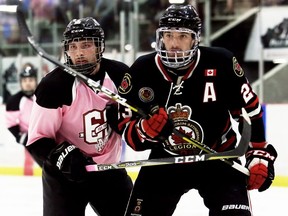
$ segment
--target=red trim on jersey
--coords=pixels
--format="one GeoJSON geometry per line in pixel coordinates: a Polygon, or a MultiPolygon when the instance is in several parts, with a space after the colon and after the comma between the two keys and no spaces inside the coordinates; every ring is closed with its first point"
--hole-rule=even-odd
{"type": "MultiPolygon", "coordinates": [[[[161,59],[159,55],[157,54],[155,57],[155,62],[158,67],[159,71],[161,72],[165,79],[171,82],[172,82],[172,80],[166,70],[162,62],[161,63],[161,59]]],[[[190,77],[195,67],[197,61],[194,60],[191,65],[187,70],[187,73],[183,76],[183,80],[184,80],[190,77]]]]}
{"type": "Polygon", "coordinates": [[[229,138],[227,138],[227,135],[229,135],[229,132],[228,131],[231,126],[231,122],[229,121],[227,121],[225,126],[223,130],[224,135],[226,133],[228,134],[226,135],[227,141],[223,144],[218,147],[217,148],[217,143],[215,143],[212,147],[212,149],[216,149],[215,150],[220,152],[224,151],[232,144],[236,141],[236,136],[232,136],[229,138]]]}
{"type": "Polygon", "coordinates": [[[259,102],[258,98],[255,98],[253,102],[248,105],[247,108],[252,108],[256,106],[259,102]]]}
{"type": "Polygon", "coordinates": [[[118,129],[121,131],[127,122],[129,122],[130,118],[124,118],[123,121],[121,121],[118,125],[118,129]]]}
{"type": "Polygon", "coordinates": [[[251,121],[255,120],[256,118],[256,120],[262,118],[263,114],[264,113],[259,113],[261,114],[258,114],[252,117],[250,117],[251,121]]]}
{"type": "Polygon", "coordinates": [[[230,112],[233,117],[236,116],[240,116],[241,114],[241,110],[230,110],[230,112]]]}
{"type": "Polygon", "coordinates": [[[188,70],[184,77],[183,76],[183,80],[184,80],[190,77],[195,67],[196,63],[196,61],[194,60],[191,65],[188,69],[188,70]]]}
{"type": "Polygon", "coordinates": [[[127,136],[128,143],[129,145],[132,149],[136,150],[136,146],[134,142],[133,141],[131,134],[132,134],[132,130],[135,128],[136,120],[135,120],[131,121],[131,122],[128,127],[127,136]]]}
{"type": "Polygon", "coordinates": [[[266,148],[267,142],[250,142],[250,147],[255,148],[266,148]]]}
{"type": "Polygon", "coordinates": [[[159,71],[161,72],[165,79],[171,82],[172,82],[172,80],[165,69],[165,68],[162,62],[161,61],[161,60],[158,54],[155,56],[155,62],[158,67],[159,71]]]}
{"type": "Polygon", "coordinates": [[[229,139],[217,149],[218,152],[222,152],[226,150],[228,148],[234,143],[235,143],[236,139],[236,136],[233,136],[229,139]]]}

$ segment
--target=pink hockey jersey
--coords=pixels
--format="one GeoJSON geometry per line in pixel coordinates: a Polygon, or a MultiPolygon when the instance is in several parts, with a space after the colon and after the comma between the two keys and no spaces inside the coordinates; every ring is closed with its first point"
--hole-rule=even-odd
{"type": "MultiPolygon", "coordinates": [[[[33,145],[33,143],[42,138],[49,138],[54,140],[58,144],[66,141],[74,145],[87,155],[92,157],[96,163],[112,163],[120,160],[122,145],[121,135],[117,134],[107,123],[106,112],[106,106],[115,102],[101,92],[96,92],[81,81],[66,73],[58,69],[49,73],[40,83],[35,93],[36,101],[33,106],[29,126],[29,136],[27,145],[33,145]]],[[[98,77],[94,77],[95,80],[100,79],[96,82],[101,82],[101,85],[111,90],[112,92],[117,93],[117,88],[108,73],[102,69],[97,74],[98,77]]]]}
{"type": "Polygon", "coordinates": [[[33,103],[32,97],[28,97],[23,94],[22,91],[21,91],[16,94],[12,96],[11,97],[7,102],[6,107],[5,117],[7,129],[15,126],[18,125],[21,133],[27,133],[28,131],[28,127],[30,115],[33,103]]]}

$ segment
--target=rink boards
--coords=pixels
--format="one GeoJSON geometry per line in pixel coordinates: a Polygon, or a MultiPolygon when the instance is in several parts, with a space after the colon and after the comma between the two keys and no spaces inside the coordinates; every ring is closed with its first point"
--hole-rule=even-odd
{"type": "MultiPolygon", "coordinates": [[[[286,145],[287,140],[286,138],[288,123],[288,104],[269,104],[263,106],[265,113],[264,120],[265,118],[266,136],[268,141],[274,145],[278,152],[278,157],[275,164],[276,174],[275,180],[273,183],[274,186],[283,186],[288,187],[288,163],[287,159],[288,151],[288,145],[286,145]]],[[[28,175],[41,176],[41,170],[37,164],[30,159],[22,145],[17,144],[14,138],[6,128],[4,115],[5,109],[5,105],[0,105],[0,135],[0,175],[15,175],[19,176],[24,175],[28,175]]],[[[138,152],[136,153],[128,147],[124,145],[122,158],[125,160],[138,160],[147,158],[149,152],[138,152]]],[[[138,173],[137,167],[132,169],[126,169],[133,179],[135,179],[138,173]]]]}

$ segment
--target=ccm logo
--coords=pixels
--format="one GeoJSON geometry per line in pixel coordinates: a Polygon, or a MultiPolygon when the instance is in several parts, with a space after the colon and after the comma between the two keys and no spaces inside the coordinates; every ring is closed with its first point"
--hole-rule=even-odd
{"type": "Polygon", "coordinates": [[[205,161],[205,155],[193,155],[191,156],[186,156],[176,157],[175,159],[175,163],[187,163],[201,161],[205,161]]]}
{"type": "Polygon", "coordinates": [[[248,156],[250,154],[255,156],[259,156],[270,159],[270,160],[274,161],[275,159],[275,157],[271,155],[267,152],[262,150],[254,150],[250,152],[248,152],[248,156]]]}
{"type": "Polygon", "coordinates": [[[179,22],[182,20],[179,18],[169,18],[168,21],[179,22]]]}

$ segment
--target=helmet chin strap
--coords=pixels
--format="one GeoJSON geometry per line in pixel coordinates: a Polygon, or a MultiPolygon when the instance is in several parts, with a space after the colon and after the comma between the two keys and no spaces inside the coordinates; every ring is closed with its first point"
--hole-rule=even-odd
{"type": "Polygon", "coordinates": [[[176,70],[184,70],[190,67],[193,62],[193,58],[190,63],[182,67],[177,68],[176,70]]]}
{"type": "Polygon", "coordinates": [[[70,65],[71,68],[79,72],[80,73],[87,75],[91,74],[95,69],[97,66],[97,64],[95,63],[91,64],[93,63],[86,63],[88,64],[76,65],[70,65]]]}
{"type": "Polygon", "coordinates": [[[95,70],[100,62],[102,57],[102,54],[97,53],[96,56],[96,61],[94,62],[83,64],[73,64],[71,58],[65,52],[65,56],[67,60],[66,65],[70,67],[80,73],[85,74],[83,75],[88,75],[95,71],[95,70]]]}

